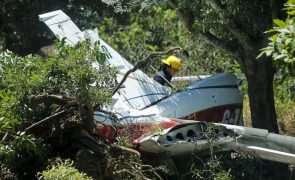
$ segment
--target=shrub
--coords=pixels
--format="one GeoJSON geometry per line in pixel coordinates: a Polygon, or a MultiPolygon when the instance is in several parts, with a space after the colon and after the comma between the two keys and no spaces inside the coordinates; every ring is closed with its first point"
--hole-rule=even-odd
{"type": "Polygon", "coordinates": [[[51,180],[87,180],[92,179],[89,177],[84,173],[79,172],[74,166],[73,168],[73,161],[72,161],[68,159],[64,160],[58,159],[57,161],[50,165],[49,166],[47,169],[48,170],[43,171],[40,173],[38,173],[38,179],[51,180]]]}

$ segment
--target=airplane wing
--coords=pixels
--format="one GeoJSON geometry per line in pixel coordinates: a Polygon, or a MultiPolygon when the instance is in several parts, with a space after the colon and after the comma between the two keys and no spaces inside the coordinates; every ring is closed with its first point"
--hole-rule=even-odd
{"type": "MultiPolygon", "coordinates": [[[[69,45],[74,45],[81,41],[85,39],[90,38],[91,42],[93,43],[100,40],[100,45],[101,49],[106,55],[108,63],[116,67],[120,71],[117,75],[117,81],[120,82],[124,75],[128,70],[133,68],[133,65],[131,64],[98,36],[96,28],[94,31],[88,30],[82,32],[64,12],[60,10],[55,11],[39,15],[39,19],[45,23],[55,35],[57,37],[61,39],[65,38],[66,43],[69,45]]],[[[124,88],[121,88],[117,94],[113,97],[114,101],[113,106],[112,104],[113,111],[119,111],[123,108],[127,113],[131,109],[141,109],[157,101],[170,95],[171,91],[170,88],[161,85],[156,82],[141,71],[138,70],[130,74],[124,84],[123,83],[124,88]]],[[[94,66],[99,66],[98,64],[94,64],[94,66]]]]}

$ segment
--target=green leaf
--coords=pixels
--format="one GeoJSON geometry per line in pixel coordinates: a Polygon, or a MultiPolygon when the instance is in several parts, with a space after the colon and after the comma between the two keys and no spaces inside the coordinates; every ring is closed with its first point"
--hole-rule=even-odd
{"type": "Polygon", "coordinates": [[[275,24],[282,28],[285,26],[285,22],[279,19],[275,19],[274,22],[275,24]]]}
{"type": "Polygon", "coordinates": [[[275,29],[271,29],[266,31],[263,33],[268,33],[277,32],[277,30],[275,29]]]}
{"type": "Polygon", "coordinates": [[[295,4],[295,0],[288,0],[287,3],[290,4],[295,4]]]}
{"type": "Polygon", "coordinates": [[[278,35],[279,34],[276,34],[272,36],[272,42],[275,43],[276,43],[278,35]]]}
{"type": "Polygon", "coordinates": [[[255,58],[258,59],[263,55],[266,53],[263,51],[255,58]]]}
{"type": "Polygon", "coordinates": [[[286,54],[281,54],[276,56],[275,55],[274,60],[277,60],[287,56],[286,54]]]}
{"type": "Polygon", "coordinates": [[[273,51],[271,50],[269,50],[265,52],[266,56],[270,56],[271,55],[273,51]]]}

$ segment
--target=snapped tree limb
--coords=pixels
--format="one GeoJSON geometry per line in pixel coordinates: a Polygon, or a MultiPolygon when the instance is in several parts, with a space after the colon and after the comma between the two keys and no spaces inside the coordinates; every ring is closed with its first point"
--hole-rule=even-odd
{"type": "Polygon", "coordinates": [[[28,127],[23,131],[26,132],[36,126],[42,123],[50,120],[61,116],[62,115],[72,111],[76,109],[75,107],[70,107],[72,108],[65,109],[50,116],[45,118],[44,119],[37,122],[28,127]]]}
{"type": "Polygon", "coordinates": [[[36,107],[39,104],[45,103],[61,105],[62,106],[67,104],[71,101],[75,100],[75,98],[70,97],[66,97],[66,98],[62,96],[56,95],[50,95],[47,94],[43,95],[34,95],[30,96],[31,104],[32,107],[36,107]]]}
{"type": "Polygon", "coordinates": [[[145,64],[152,58],[157,56],[166,55],[174,51],[178,50],[182,50],[182,48],[178,47],[174,47],[176,48],[173,48],[167,51],[163,52],[157,52],[151,53],[141,60],[139,60],[139,61],[135,63],[134,67],[126,72],[121,81],[113,91],[112,94],[114,95],[121,87],[126,80],[130,73],[134,72],[139,68],[143,66],[145,64]]]}

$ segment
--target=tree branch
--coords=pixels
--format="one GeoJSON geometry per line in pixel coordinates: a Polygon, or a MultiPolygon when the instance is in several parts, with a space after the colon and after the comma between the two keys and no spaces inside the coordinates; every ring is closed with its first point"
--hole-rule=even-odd
{"type": "Polygon", "coordinates": [[[54,118],[56,118],[64,114],[74,110],[75,109],[76,109],[75,107],[71,107],[71,108],[63,110],[52,115],[48,117],[46,117],[46,118],[35,123],[25,129],[24,132],[27,132],[29,130],[42,123],[50,120],[54,118]]]}
{"type": "Polygon", "coordinates": [[[125,155],[140,157],[140,153],[137,151],[133,149],[126,147],[125,147],[118,145],[112,145],[112,147],[114,150],[118,150],[123,154],[127,154],[125,155]]]}
{"type": "MultiPolygon", "coordinates": [[[[203,38],[204,38],[210,43],[214,46],[215,46],[222,49],[236,58],[239,59],[241,58],[241,55],[236,45],[233,45],[233,43],[224,41],[224,40],[218,38],[208,31],[204,32],[199,32],[203,38]]],[[[177,10],[178,4],[177,6],[177,1],[173,0],[169,0],[168,3],[172,8],[176,9],[178,13],[182,19],[185,25],[185,26],[189,31],[194,32],[193,23],[194,25],[195,18],[191,9],[188,8],[179,10],[178,8],[177,10]]]]}
{"type": "Polygon", "coordinates": [[[2,139],[2,141],[3,143],[6,139],[8,135],[8,132],[6,132],[2,139]]]}
{"type": "Polygon", "coordinates": [[[168,3],[173,9],[175,9],[178,14],[179,14],[183,21],[185,26],[188,30],[192,32],[193,30],[193,26],[195,18],[190,6],[184,7],[183,6],[180,10],[178,7],[178,3],[177,5],[178,2],[175,0],[169,0],[168,3]]]}
{"type": "Polygon", "coordinates": [[[80,111],[81,114],[83,127],[90,133],[93,133],[93,131],[95,127],[94,118],[93,113],[94,115],[94,110],[92,106],[89,104],[85,104],[81,107],[82,109],[80,111]]]}
{"type": "Polygon", "coordinates": [[[152,58],[158,56],[165,55],[177,50],[181,50],[183,48],[178,47],[174,47],[176,48],[173,48],[167,51],[163,52],[158,52],[150,53],[149,55],[135,63],[134,67],[126,72],[121,81],[113,91],[112,93],[113,95],[120,89],[122,85],[126,80],[130,73],[134,72],[139,68],[145,64],[152,58]]]}
{"type": "MultiPolygon", "coordinates": [[[[110,116],[112,119],[114,119],[114,120],[119,120],[118,116],[114,113],[110,111],[106,111],[107,110],[99,109],[97,111],[103,112],[102,113],[104,113],[110,116]]],[[[96,110],[96,109],[95,109],[96,110]]]]}
{"type": "Polygon", "coordinates": [[[213,45],[224,50],[228,53],[232,55],[234,57],[238,59],[242,58],[241,57],[241,55],[239,51],[238,52],[238,47],[232,44],[231,42],[231,44],[221,39],[219,39],[211,33],[207,31],[206,32],[202,32],[201,35],[206,39],[213,45]]]}
{"type": "Polygon", "coordinates": [[[218,10],[219,11],[220,11],[219,15],[221,19],[224,19],[226,23],[225,24],[228,31],[232,33],[234,36],[240,43],[244,48],[247,48],[254,47],[251,40],[247,34],[243,29],[238,26],[234,20],[234,19],[227,9],[223,6],[219,0],[213,0],[211,1],[210,1],[213,8],[218,10]]]}
{"type": "Polygon", "coordinates": [[[55,104],[60,105],[62,106],[66,104],[70,101],[75,100],[75,98],[68,97],[66,98],[62,96],[54,95],[33,95],[31,96],[30,97],[30,98],[32,106],[33,107],[37,106],[38,104],[45,103],[55,104]]]}

